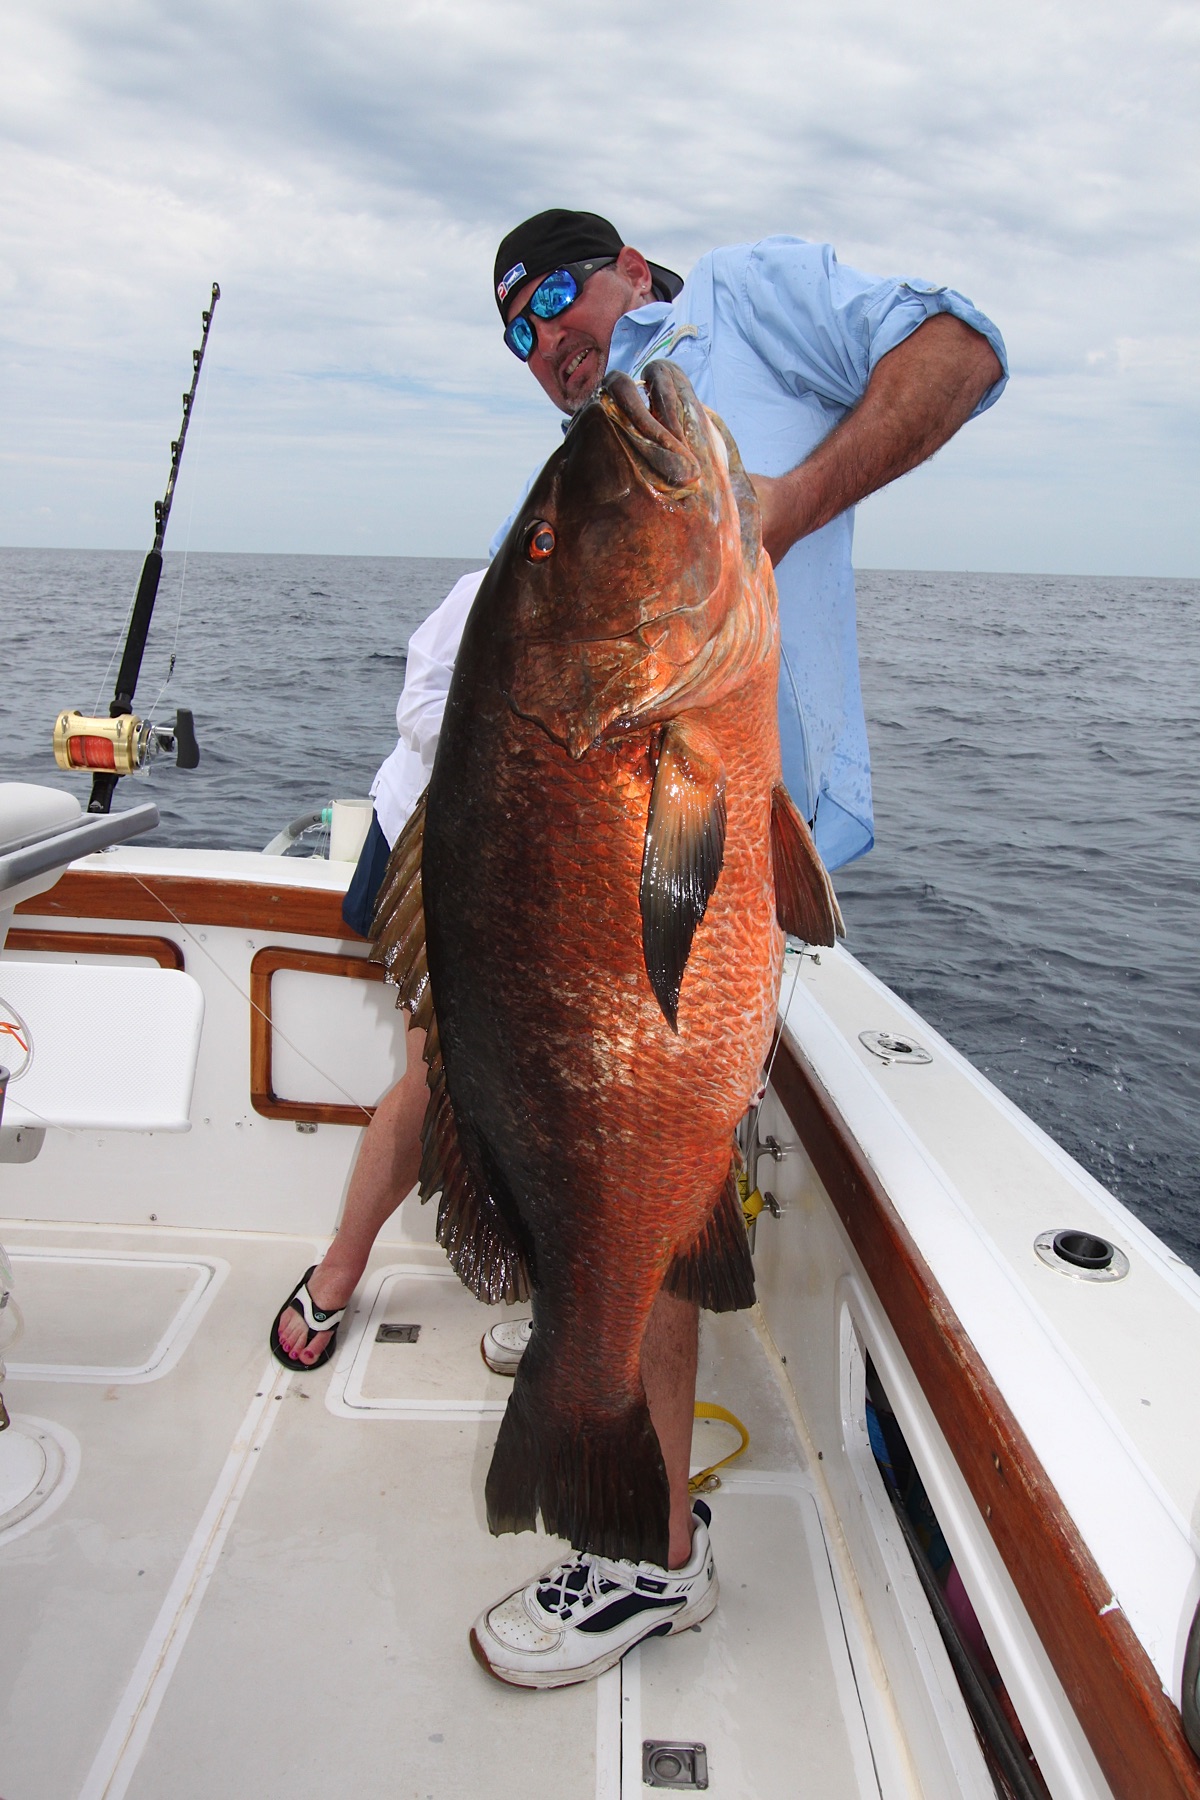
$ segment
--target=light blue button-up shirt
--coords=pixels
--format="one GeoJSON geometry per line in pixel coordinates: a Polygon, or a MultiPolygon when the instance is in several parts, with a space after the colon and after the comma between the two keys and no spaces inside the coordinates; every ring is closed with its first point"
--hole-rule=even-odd
{"type": "MultiPolygon", "coordinates": [[[[1005,347],[997,328],[965,298],[951,289],[916,280],[878,280],[839,264],[832,247],[783,236],[715,250],[698,261],[674,302],[647,304],[617,321],[608,366],[636,374],[654,356],[669,354],[687,374],[700,400],[721,415],[737,442],[747,471],[778,477],[802,462],[861,399],[877,362],[931,316],[948,311],[987,338],[1005,372],[975,410],[993,405],[1008,380],[1005,347]]],[[[782,643],[779,713],[784,778],[795,802],[813,823],[817,847],[831,870],[868,851],[874,840],[869,754],[859,679],[852,561],[853,508],[795,544],[776,568],[782,643]]],[[[493,539],[492,555],[508,533],[515,511],[493,539]]]]}

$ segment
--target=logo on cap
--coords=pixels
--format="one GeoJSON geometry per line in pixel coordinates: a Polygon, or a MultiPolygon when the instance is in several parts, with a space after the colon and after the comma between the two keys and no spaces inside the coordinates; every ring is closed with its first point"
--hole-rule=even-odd
{"type": "Polygon", "coordinates": [[[502,304],[517,282],[526,276],[526,269],[523,262],[518,262],[504,276],[497,286],[497,298],[502,304]]]}

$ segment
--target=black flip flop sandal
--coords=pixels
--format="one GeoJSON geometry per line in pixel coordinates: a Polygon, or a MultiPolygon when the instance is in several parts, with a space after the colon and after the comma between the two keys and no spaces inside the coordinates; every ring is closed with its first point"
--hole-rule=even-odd
{"type": "Polygon", "coordinates": [[[279,1310],[271,1329],[269,1342],[272,1355],[287,1369],[302,1373],[315,1371],[327,1363],[334,1354],[337,1344],[338,1330],[346,1308],[324,1311],[316,1306],[306,1284],[317,1269],[314,1264],[307,1271],[279,1310]],[[306,1348],[317,1334],[331,1330],[332,1336],[322,1353],[312,1362],[303,1362],[285,1352],[279,1338],[279,1326],[283,1316],[291,1308],[300,1314],[307,1329],[306,1348]]]}

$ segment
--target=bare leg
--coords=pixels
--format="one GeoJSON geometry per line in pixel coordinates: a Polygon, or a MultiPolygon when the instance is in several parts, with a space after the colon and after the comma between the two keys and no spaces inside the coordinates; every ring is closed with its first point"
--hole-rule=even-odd
{"type": "MultiPolygon", "coordinates": [[[[379,1103],[364,1135],[347,1194],[343,1216],[332,1244],[308,1283],[314,1303],[325,1312],[345,1306],[361,1277],[377,1235],[417,1180],[421,1155],[420,1132],[428,1096],[423,1055],[425,1032],[410,1027],[406,1040],[407,1063],[404,1075],[379,1103]]],[[[307,1331],[299,1312],[289,1308],[279,1324],[279,1340],[286,1353],[311,1364],[328,1343],[329,1333],[318,1333],[305,1351],[301,1349],[307,1331]]]]}
{"type": "Polygon", "coordinates": [[[642,1378],[669,1479],[671,1500],[668,1568],[683,1567],[691,1555],[692,1523],[691,1498],[688,1489],[698,1355],[698,1307],[661,1290],[647,1325],[642,1348],[642,1378]]]}

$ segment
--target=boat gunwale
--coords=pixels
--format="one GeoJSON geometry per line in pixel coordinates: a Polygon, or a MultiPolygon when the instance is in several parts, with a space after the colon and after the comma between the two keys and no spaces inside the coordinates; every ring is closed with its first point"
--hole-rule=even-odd
{"type": "Polygon", "coordinates": [[[771,1081],[895,1331],[973,1499],[1117,1800],[1165,1800],[1185,1795],[1200,1800],[1200,1766],[1184,1735],[1180,1714],[1166,1692],[1148,1654],[1122,1610],[1112,1604],[1111,1589],[1043,1465],[813,1064],[786,1029],[778,1037],[771,1081]]]}
{"type": "MultiPolygon", "coordinates": [[[[218,926],[356,941],[342,917],[343,889],[188,873],[140,873],[108,860],[109,867],[77,866],[67,869],[55,887],[20,903],[15,912],[50,919],[115,919],[143,923],[218,926]]],[[[347,864],[344,871],[348,883],[354,866],[347,864]]]]}

